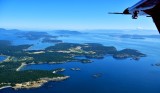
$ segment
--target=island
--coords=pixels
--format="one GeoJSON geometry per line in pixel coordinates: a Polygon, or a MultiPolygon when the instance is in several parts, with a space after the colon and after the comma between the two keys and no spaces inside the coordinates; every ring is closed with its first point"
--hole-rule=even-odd
{"type": "Polygon", "coordinates": [[[59,69],[54,69],[53,73],[56,74],[54,73],[63,72],[65,71],[65,68],[57,68],[59,69]]]}
{"type": "Polygon", "coordinates": [[[158,35],[140,35],[132,34],[134,35],[126,34],[118,34],[116,35],[110,35],[108,36],[114,37],[123,38],[136,39],[144,39],[149,38],[160,39],[160,36],[158,35]]]}
{"type": "Polygon", "coordinates": [[[95,78],[103,77],[101,76],[104,74],[100,73],[95,74],[91,75],[95,78]]]}
{"type": "Polygon", "coordinates": [[[23,31],[25,32],[20,31],[16,33],[15,33],[17,37],[22,38],[24,38],[28,40],[38,40],[42,38],[58,38],[58,36],[53,36],[47,33],[48,32],[43,32],[29,31],[23,31]]]}
{"type": "Polygon", "coordinates": [[[160,63],[154,63],[156,64],[151,64],[151,66],[155,66],[160,67],[160,63]]]}
{"type": "Polygon", "coordinates": [[[65,30],[56,30],[58,31],[53,31],[57,33],[55,34],[68,35],[79,35],[84,34],[78,31],[65,30]]]}
{"type": "Polygon", "coordinates": [[[60,40],[56,40],[55,38],[45,37],[42,41],[42,43],[62,43],[64,41],[60,40]]]}
{"type": "MultiPolygon", "coordinates": [[[[30,47],[34,45],[12,45],[11,41],[4,40],[0,40],[0,45],[4,45],[0,47],[0,55],[8,57],[5,60],[0,63],[0,87],[10,86],[15,89],[24,88],[34,88],[42,86],[45,83],[49,81],[60,81],[69,78],[69,76],[66,76],[59,73],[57,73],[66,70],[62,68],[61,68],[48,71],[44,70],[21,70],[25,65],[32,64],[42,64],[46,63],[51,64],[60,64],[70,62],[77,62],[88,63],[93,62],[92,59],[101,59],[107,56],[111,56],[116,59],[122,59],[131,58],[134,60],[142,58],[140,57],[145,57],[146,55],[136,50],[132,49],[128,49],[118,50],[113,46],[105,46],[101,44],[95,43],[86,43],[82,44],[76,43],[58,43],[53,46],[47,47],[46,49],[42,50],[28,50],[29,46],[30,47]],[[78,56],[82,56],[85,58],[81,59],[76,58],[78,56]]],[[[80,69],[74,68],[71,70],[78,70],[80,69]]],[[[94,76],[100,76],[98,75],[100,74],[96,75],[94,76]]]]}
{"type": "Polygon", "coordinates": [[[78,68],[71,68],[72,71],[80,71],[82,69],[78,68]]]}

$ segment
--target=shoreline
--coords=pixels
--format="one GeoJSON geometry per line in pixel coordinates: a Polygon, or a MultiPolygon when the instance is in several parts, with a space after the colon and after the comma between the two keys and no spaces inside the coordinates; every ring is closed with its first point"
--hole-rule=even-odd
{"type": "Polygon", "coordinates": [[[66,76],[62,77],[49,78],[45,77],[47,78],[41,78],[41,79],[37,81],[33,81],[21,83],[14,84],[16,85],[12,87],[12,88],[16,90],[21,89],[29,89],[42,87],[44,84],[52,81],[53,82],[57,82],[65,80],[71,77],[69,76],[66,76]]]}
{"type": "Polygon", "coordinates": [[[8,62],[10,57],[11,56],[4,55],[2,55],[6,57],[6,59],[2,61],[4,62],[8,62]]]}
{"type": "Polygon", "coordinates": [[[42,78],[36,81],[32,81],[28,82],[20,83],[15,84],[15,86],[6,86],[0,87],[0,90],[7,88],[13,88],[14,90],[23,89],[29,89],[42,87],[44,84],[52,81],[53,82],[57,82],[65,80],[71,77],[69,76],[65,76],[63,77],[59,77],[49,78],[45,77],[47,78],[42,78]]]}
{"type": "Polygon", "coordinates": [[[22,63],[21,66],[20,66],[15,70],[18,71],[19,71],[28,64],[24,63],[22,63]]]}
{"type": "Polygon", "coordinates": [[[5,87],[0,87],[0,90],[7,88],[11,88],[13,86],[3,86],[5,87]]]}

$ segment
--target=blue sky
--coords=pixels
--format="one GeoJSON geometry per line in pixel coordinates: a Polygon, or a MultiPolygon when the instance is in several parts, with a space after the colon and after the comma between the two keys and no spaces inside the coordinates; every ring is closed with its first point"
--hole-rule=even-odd
{"type": "Polygon", "coordinates": [[[121,12],[126,8],[131,6],[139,1],[140,0],[0,0],[0,28],[15,29],[22,29],[29,30],[27,29],[38,30],[44,30],[65,29],[75,30],[96,29],[135,29],[139,28],[150,29],[156,29],[156,28],[151,18],[141,17],[140,16],[138,20],[135,20],[131,19],[131,16],[115,15],[109,15],[108,12],[121,12]]]}

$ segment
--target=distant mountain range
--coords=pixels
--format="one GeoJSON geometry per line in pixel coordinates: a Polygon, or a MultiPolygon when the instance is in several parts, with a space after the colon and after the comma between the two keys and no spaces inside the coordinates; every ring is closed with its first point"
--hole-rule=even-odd
{"type": "MultiPolygon", "coordinates": [[[[0,28],[0,35],[7,36],[12,36],[14,35],[20,38],[25,38],[31,40],[36,40],[42,38],[56,38],[59,36],[53,36],[48,33],[49,31],[24,31],[16,29],[6,30],[8,29],[0,28]]],[[[95,33],[95,31],[99,33],[99,34],[108,35],[112,37],[124,38],[137,39],[153,38],[160,39],[160,35],[159,34],[153,35],[154,34],[148,35],[139,35],[144,32],[145,32],[145,30],[141,31],[138,31],[140,32],[136,34],[137,31],[136,30],[130,31],[114,30],[94,30],[96,31],[92,30],[94,31],[91,30],[90,32],[88,31],[89,33],[93,33],[91,32],[95,33]]],[[[49,32],[52,32],[53,32],[60,35],[76,35],[87,34],[84,32],[77,31],[67,30],[56,30],[52,31],[49,32]]],[[[148,32],[153,32],[155,31],[150,31],[146,30],[148,34],[148,32]]]]}

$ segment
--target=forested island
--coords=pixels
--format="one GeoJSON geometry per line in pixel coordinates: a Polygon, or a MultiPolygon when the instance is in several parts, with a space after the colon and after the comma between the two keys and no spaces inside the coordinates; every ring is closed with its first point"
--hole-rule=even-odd
{"type": "MultiPolygon", "coordinates": [[[[11,86],[16,89],[17,88],[29,88],[38,87],[45,83],[49,81],[57,81],[66,79],[69,77],[56,73],[52,73],[58,70],[45,71],[43,70],[28,70],[22,71],[20,70],[23,65],[34,64],[42,64],[47,63],[54,64],[70,62],[75,61],[77,62],[88,63],[92,62],[92,59],[99,59],[103,58],[107,55],[113,56],[113,58],[118,59],[122,59],[131,58],[135,60],[137,60],[141,58],[141,57],[145,57],[146,55],[136,50],[131,49],[117,50],[115,47],[111,46],[103,46],[102,44],[94,43],[87,43],[83,44],[73,43],[58,43],[53,46],[47,47],[46,49],[42,50],[29,50],[27,49],[33,45],[18,45],[16,46],[12,45],[10,41],[2,40],[0,40],[0,51],[0,55],[6,56],[8,58],[7,59],[0,63],[0,87],[9,86],[11,86]],[[79,59],[75,57],[80,56],[86,57],[83,59],[79,59]]],[[[61,71],[61,68],[60,70],[57,71],[61,71]]]]}
{"type": "Polygon", "coordinates": [[[25,38],[29,40],[38,40],[44,38],[58,38],[58,36],[53,36],[49,34],[46,32],[41,32],[29,31],[25,32],[19,31],[21,32],[17,32],[16,35],[16,36],[20,38],[25,38]]]}

